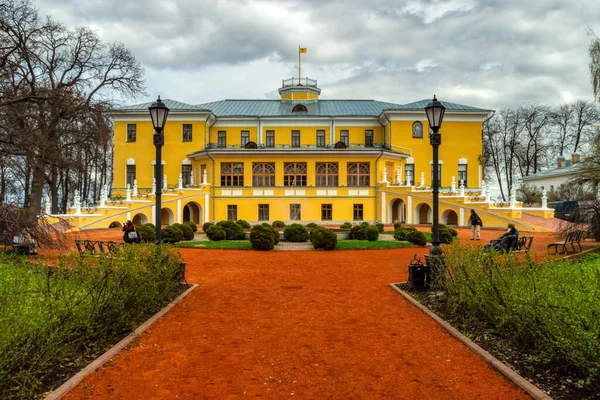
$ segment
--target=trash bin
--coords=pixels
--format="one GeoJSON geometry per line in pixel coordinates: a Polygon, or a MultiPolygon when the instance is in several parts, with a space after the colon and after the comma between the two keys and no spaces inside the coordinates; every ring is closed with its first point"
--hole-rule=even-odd
{"type": "Polygon", "coordinates": [[[409,278],[408,283],[409,281],[410,286],[416,289],[425,289],[425,281],[427,268],[425,264],[422,263],[419,254],[415,254],[412,261],[408,265],[409,278]]]}

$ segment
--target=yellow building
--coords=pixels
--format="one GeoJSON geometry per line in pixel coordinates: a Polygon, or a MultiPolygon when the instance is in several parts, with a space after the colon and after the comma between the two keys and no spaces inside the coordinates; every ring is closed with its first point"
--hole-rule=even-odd
{"type": "MultiPolygon", "coordinates": [[[[293,78],[282,82],[279,100],[225,100],[199,105],[190,105],[171,100],[163,100],[170,111],[164,132],[163,163],[163,183],[167,189],[162,198],[162,224],[244,219],[252,224],[267,221],[333,224],[361,221],[390,223],[397,221],[409,224],[431,223],[432,150],[428,136],[428,123],[424,109],[430,99],[404,104],[396,104],[372,100],[319,100],[321,91],[314,80],[293,78]]],[[[440,222],[467,226],[468,210],[476,208],[487,225],[506,226],[506,221],[520,217],[520,210],[496,210],[480,184],[483,172],[480,163],[482,151],[482,123],[492,114],[489,110],[442,101],[446,108],[439,152],[441,180],[440,222]]],[[[102,199],[100,205],[86,214],[80,210],[75,225],[83,229],[109,226],[110,223],[131,219],[136,223],[154,222],[154,162],[153,129],[146,103],[114,111],[114,186],[111,200],[102,199]]]]}

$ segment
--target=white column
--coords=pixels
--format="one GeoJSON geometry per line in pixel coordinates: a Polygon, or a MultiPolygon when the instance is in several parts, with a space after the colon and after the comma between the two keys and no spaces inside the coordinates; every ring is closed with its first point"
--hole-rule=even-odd
{"type": "Polygon", "coordinates": [[[167,190],[168,185],[167,180],[167,176],[168,175],[164,174],[163,181],[163,188],[161,189],[166,190],[167,190]]]}
{"type": "Polygon", "coordinates": [[[151,221],[155,226],[156,224],[156,217],[155,219],[156,213],[156,207],[157,206],[153,205],[151,207],[151,221]]]}
{"type": "Polygon", "coordinates": [[[183,182],[182,175],[180,172],[178,180],[178,187],[179,189],[183,189],[183,182]]]}
{"type": "Polygon", "coordinates": [[[132,193],[133,197],[134,197],[138,196],[138,192],[137,179],[134,179],[133,190],[133,195],[132,193]]]}
{"type": "Polygon", "coordinates": [[[127,212],[126,215],[126,219],[127,221],[131,220],[131,212],[127,212]]]}
{"type": "Polygon", "coordinates": [[[78,190],[75,191],[74,200],[75,214],[77,215],[81,215],[81,201],[80,197],[79,192],[78,190]]]}
{"type": "Polygon", "coordinates": [[[455,193],[456,189],[456,181],[454,176],[452,176],[451,183],[451,193],[455,193]]]}
{"type": "Polygon", "coordinates": [[[460,187],[459,185],[460,192],[459,192],[461,197],[464,197],[465,195],[465,191],[464,180],[460,180],[460,187]]]}
{"type": "Polygon", "coordinates": [[[489,183],[486,182],[486,188],[485,186],[486,191],[485,200],[486,203],[491,203],[491,191],[489,189],[489,183]]]}
{"type": "Polygon", "coordinates": [[[483,179],[481,182],[481,196],[484,197],[486,196],[486,183],[483,179]]]}
{"type": "Polygon", "coordinates": [[[100,193],[100,207],[103,208],[106,206],[105,204],[107,200],[107,191],[106,186],[103,186],[100,193]]]}
{"type": "Polygon", "coordinates": [[[406,173],[406,186],[411,186],[411,173],[412,172],[408,171],[406,173]]]}
{"type": "Polygon", "coordinates": [[[383,192],[381,194],[381,222],[383,223],[387,223],[386,216],[386,210],[387,212],[386,203],[386,194],[387,193],[383,192]]]}
{"type": "Polygon", "coordinates": [[[542,209],[548,209],[547,202],[547,192],[544,188],[542,191],[542,195],[541,199],[542,203],[542,209]]]}
{"type": "Polygon", "coordinates": [[[208,170],[204,169],[202,179],[202,183],[203,185],[207,185],[208,184],[207,181],[207,171],[208,170]]]}
{"type": "Polygon", "coordinates": [[[383,178],[381,183],[388,183],[387,178],[387,168],[384,167],[383,170],[383,178]]]}
{"type": "Polygon", "coordinates": [[[51,209],[52,205],[50,199],[50,197],[46,197],[45,202],[45,213],[49,215],[51,214],[51,209]]]}
{"type": "Polygon", "coordinates": [[[412,200],[412,196],[407,196],[407,214],[406,218],[407,224],[412,224],[413,222],[413,217],[412,200]]]}
{"type": "Polygon", "coordinates": [[[193,170],[192,169],[190,176],[190,185],[193,186],[195,185],[195,181],[194,176],[195,175],[193,170]]]}
{"type": "Polygon", "coordinates": [[[177,220],[178,223],[182,223],[181,206],[181,201],[179,198],[176,203],[177,208],[177,212],[176,216],[177,220]]]}
{"type": "Polygon", "coordinates": [[[465,212],[464,208],[460,208],[459,215],[459,226],[465,226],[464,220],[465,222],[464,216],[465,218],[465,212]]]}
{"type": "Polygon", "coordinates": [[[208,222],[209,220],[209,195],[207,192],[204,196],[205,198],[204,205],[205,215],[204,222],[208,222]]]}
{"type": "Polygon", "coordinates": [[[421,172],[420,186],[423,187],[425,186],[425,176],[424,172],[421,172]]]}
{"type": "Polygon", "coordinates": [[[126,199],[124,200],[128,201],[131,201],[131,191],[129,182],[126,186],[126,199]]]}
{"type": "Polygon", "coordinates": [[[151,189],[153,196],[156,192],[156,180],[157,179],[153,178],[152,185],[152,191],[151,189]]]}
{"type": "MultiPolygon", "coordinates": [[[[397,181],[400,185],[402,181],[401,176],[401,169],[399,166],[396,170],[396,183],[397,181]]],[[[409,185],[408,183],[407,185],[409,185]]]]}
{"type": "Polygon", "coordinates": [[[509,197],[510,203],[510,208],[512,209],[516,207],[516,189],[513,187],[510,192],[510,199],[509,197]]]}

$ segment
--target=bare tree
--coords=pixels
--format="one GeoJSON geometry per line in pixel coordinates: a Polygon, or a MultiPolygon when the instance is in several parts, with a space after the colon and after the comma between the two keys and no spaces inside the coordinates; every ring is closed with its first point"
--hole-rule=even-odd
{"type": "Polygon", "coordinates": [[[574,111],[573,143],[573,152],[576,153],[580,146],[582,140],[587,141],[593,138],[594,127],[600,120],[600,115],[597,107],[593,102],[589,101],[577,100],[572,106],[574,111]]]}
{"type": "Polygon", "coordinates": [[[599,39],[591,29],[588,31],[588,35],[591,39],[591,43],[589,48],[590,58],[591,58],[589,66],[590,67],[591,79],[592,86],[595,98],[600,102],[600,37],[599,39]]]}
{"type": "Polygon", "coordinates": [[[547,151],[550,146],[549,136],[547,130],[550,119],[550,113],[548,108],[540,105],[531,105],[531,106],[519,109],[522,115],[524,137],[522,138],[519,156],[520,171],[522,176],[528,176],[537,172],[547,159],[547,151]]]}
{"type": "Polygon", "coordinates": [[[575,111],[573,106],[570,104],[564,104],[559,106],[550,112],[550,118],[552,126],[555,128],[555,134],[554,136],[556,140],[554,146],[556,153],[560,155],[564,155],[572,135],[573,123],[575,111]]]}

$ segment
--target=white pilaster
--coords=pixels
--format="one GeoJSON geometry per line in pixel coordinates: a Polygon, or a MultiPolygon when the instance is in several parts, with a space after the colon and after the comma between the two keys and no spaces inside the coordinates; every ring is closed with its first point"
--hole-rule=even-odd
{"type": "Polygon", "coordinates": [[[204,204],[205,215],[204,222],[208,222],[209,220],[209,196],[207,192],[204,196],[205,197],[204,204]]]}
{"type": "Polygon", "coordinates": [[[181,201],[179,198],[176,203],[177,208],[177,212],[176,216],[177,220],[178,223],[182,223],[181,206],[181,201]]]}
{"type": "Polygon", "coordinates": [[[465,212],[464,208],[460,208],[459,213],[459,226],[465,226],[464,219],[465,216],[465,212]]]}
{"type": "Polygon", "coordinates": [[[151,220],[154,225],[156,225],[156,217],[155,219],[156,213],[156,207],[157,206],[153,205],[151,207],[151,220]]]}
{"type": "Polygon", "coordinates": [[[413,222],[413,213],[412,200],[412,196],[407,196],[407,217],[406,215],[407,224],[412,224],[413,222]]]}
{"type": "Polygon", "coordinates": [[[126,215],[126,219],[127,221],[131,220],[131,212],[127,212],[126,215]]]}
{"type": "Polygon", "coordinates": [[[381,194],[381,222],[383,223],[387,223],[386,214],[387,209],[386,206],[386,194],[387,193],[383,192],[381,194]]]}

